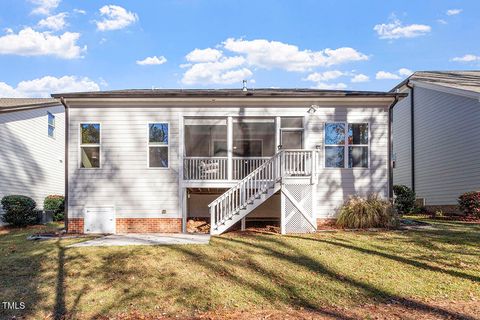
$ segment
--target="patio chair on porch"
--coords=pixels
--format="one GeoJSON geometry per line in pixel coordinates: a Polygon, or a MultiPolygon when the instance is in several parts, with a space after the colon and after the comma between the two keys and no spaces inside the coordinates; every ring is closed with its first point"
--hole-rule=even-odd
{"type": "Polygon", "coordinates": [[[219,171],[219,163],[215,162],[210,162],[200,161],[199,169],[200,173],[200,178],[208,180],[209,179],[214,179],[218,177],[219,171]]]}

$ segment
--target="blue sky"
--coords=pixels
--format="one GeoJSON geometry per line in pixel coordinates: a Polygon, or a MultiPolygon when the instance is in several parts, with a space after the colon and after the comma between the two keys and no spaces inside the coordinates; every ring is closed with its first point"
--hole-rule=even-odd
{"type": "Polygon", "coordinates": [[[414,70],[452,70],[477,69],[480,65],[480,1],[444,1],[440,0],[406,1],[342,1],[338,0],[324,1],[269,1],[182,0],[142,1],[2,0],[0,4],[0,96],[45,96],[52,92],[60,92],[133,88],[240,88],[242,79],[249,79],[249,87],[290,87],[363,90],[389,90],[414,70]]]}

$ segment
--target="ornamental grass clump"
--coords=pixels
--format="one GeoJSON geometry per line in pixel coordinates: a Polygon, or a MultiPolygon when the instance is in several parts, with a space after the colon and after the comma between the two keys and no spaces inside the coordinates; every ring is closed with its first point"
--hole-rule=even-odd
{"type": "Polygon", "coordinates": [[[382,199],[376,194],[370,194],[365,198],[354,196],[344,203],[339,212],[339,215],[337,221],[337,225],[343,228],[354,229],[377,228],[393,228],[398,227],[399,223],[398,215],[395,209],[390,202],[382,199]]]}

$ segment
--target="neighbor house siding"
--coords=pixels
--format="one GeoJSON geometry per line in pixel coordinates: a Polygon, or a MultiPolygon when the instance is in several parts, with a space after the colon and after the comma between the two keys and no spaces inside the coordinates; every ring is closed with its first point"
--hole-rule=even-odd
{"type": "Polygon", "coordinates": [[[456,205],[456,200],[460,194],[467,191],[478,190],[480,186],[480,140],[477,136],[480,131],[480,104],[479,100],[416,86],[415,91],[415,109],[414,113],[415,119],[415,154],[416,190],[417,196],[426,198],[426,205],[456,205]]]}
{"type": "Polygon", "coordinates": [[[331,121],[368,122],[370,126],[370,168],[341,169],[323,168],[323,151],[320,152],[321,158],[316,198],[318,203],[317,218],[334,217],[339,206],[350,196],[355,194],[366,195],[372,192],[377,193],[384,197],[388,195],[388,110],[384,107],[353,106],[321,107],[313,114],[307,114],[308,107],[237,107],[227,106],[203,107],[199,106],[191,107],[148,106],[148,103],[137,104],[122,102],[122,108],[112,102],[86,105],[71,103],[70,114],[69,165],[69,218],[83,218],[84,206],[115,205],[116,218],[182,218],[182,213],[179,199],[180,141],[180,119],[185,116],[302,116],[305,120],[305,148],[323,147],[324,122],[331,121]],[[170,168],[163,170],[147,168],[147,123],[156,121],[170,123],[170,168]],[[98,169],[79,169],[79,125],[83,122],[101,122],[101,157],[102,167],[98,169]]]}
{"type": "Polygon", "coordinates": [[[393,181],[394,185],[405,185],[412,188],[411,171],[411,113],[410,94],[409,96],[400,101],[394,106],[393,113],[393,155],[395,162],[395,166],[393,170],[393,181]]]}
{"type": "Polygon", "coordinates": [[[64,147],[65,143],[64,134],[65,130],[64,123],[64,111],[63,106],[50,107],[4,113],[0,114],[0,198],[6,195],[16,194],[29,196],[35,200],[39,209],[43,209],[43,201],[46,196],[52,194],[64,194],[64,147]],[[47,111],[55,115],[55,138],[48,137],[48,124],[47,111]]]}

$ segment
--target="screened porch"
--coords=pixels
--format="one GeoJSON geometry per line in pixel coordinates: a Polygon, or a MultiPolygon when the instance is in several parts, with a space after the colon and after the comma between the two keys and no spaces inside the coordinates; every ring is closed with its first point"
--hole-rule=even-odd
{"type": "Polygon", "coordinates": [[[184,118],[184,147],[183,176],[184,180],[216,180],[229,181],[242,179],[273,156],[279,148],[302,149],[303,145],[303,118],[299,117],[294,118],[264,117],[247,118],[235,117],[227,117],[223,118],[184,118]]]}

